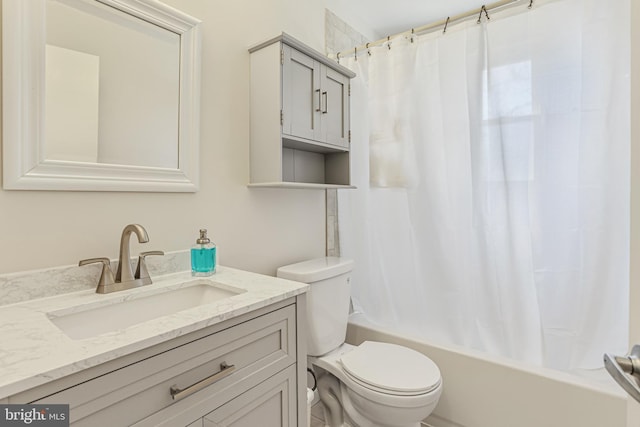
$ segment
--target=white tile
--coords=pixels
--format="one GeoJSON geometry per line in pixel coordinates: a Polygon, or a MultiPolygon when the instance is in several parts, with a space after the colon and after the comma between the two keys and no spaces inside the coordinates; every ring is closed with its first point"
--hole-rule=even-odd
{"type": "Polygon", "coordinates": [[[331,212],[331,214],[335,214],[337,210],[337,190],[335,189],[328,189],[326,195],[326,208],[328,212],[331,212]]]}
{"type": "Polygon", "coordinates": [[[335,218],[334,216],[330,216],[328,217],[327,218],[327,228],[326,226],[327,239],[326,243],[328,252],[332,251],[335,247],[334,243],[335,239],[335,224],[333,218],[335,218]]]}

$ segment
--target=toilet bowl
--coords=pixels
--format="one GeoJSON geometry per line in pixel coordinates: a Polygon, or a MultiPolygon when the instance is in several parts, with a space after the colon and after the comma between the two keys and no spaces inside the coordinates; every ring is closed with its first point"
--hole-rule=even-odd
{"type": "Polygon", "coordinates": [[[322,373],[318,381],[318,388],[322,401],[330,406],[326,412],[327,423],[332,427],[349,425],[357,427],[390,426],[415,427],[434,410],[442,391],[442,382],[439,369],[430,359],[420,353],[401,346],[385,343],[366,341],[356,347],[345,343],[330,353],[320,357],[308,357],[309,365],[321,369],[322,373]]]}
{"type": "Polygon", "coordinates": [[[414,350],[395,344],[367,341],[356,346],[345,343],[350,299],[350,284],[353,261],[338,257],[326,257],[281,267],[277,271],[278,277],[307,283],[311,286],[307,294],[307,342],[308,364],[316,371],[318,390],[325,409],[325,421],[329,427],[417,427],[434,409],[442,391],[442,379],[437,365],[426,356],[414,350]]]}

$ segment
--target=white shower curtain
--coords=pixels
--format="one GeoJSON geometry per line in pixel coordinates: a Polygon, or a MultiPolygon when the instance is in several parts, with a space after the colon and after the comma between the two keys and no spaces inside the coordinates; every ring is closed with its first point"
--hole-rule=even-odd
{"type": "Polygon", "coordinates": [[[353,305],[376,322],[434,342],[451,343],[544,366],[565,369],[602,367],[602,352],[627,352],[629,244],[629,0],[598,2],[594,0],[536,1],[530,11],[525,5],[494,15],[482,24],[464,23],[440,33],[417,37],[413,40],[397,39],[346,61],[359,76],[352,82],[352,177],[357,190],[339,192],[341,254],[356,260],[353,282],[353,305]]]}

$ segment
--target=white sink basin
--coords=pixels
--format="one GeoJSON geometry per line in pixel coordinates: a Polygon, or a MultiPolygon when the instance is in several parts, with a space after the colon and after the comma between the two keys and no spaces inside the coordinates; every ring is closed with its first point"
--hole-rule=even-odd
{"type": "Polygon", "coordinates": [[[72,339],[84,339],[127,328],[134,325],[192,308],[222,300],[246,292],[245,290],[211,282],[193,282],[195,284],[175,289],[157,292],[150,290],[150,292],[137,294],[130,299],[123,301],[72,312],[52,312],[46,314],[49,320],[63,332],[72,339]]]}

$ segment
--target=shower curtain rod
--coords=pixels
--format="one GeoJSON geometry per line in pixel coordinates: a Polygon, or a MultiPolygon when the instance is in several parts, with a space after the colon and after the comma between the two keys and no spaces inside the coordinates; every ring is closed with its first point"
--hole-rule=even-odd
{"type": "Polygon", "coordinates": [[[371,42],[358,46],[351,50],[338,52],[336,56],[337,61],[346,56],[353,55],[357,57],[358,51],[362,51],[374,46],[382,45],[394,38],[400,36],[411,36],[428,33],[438,28],[442,28],[445,33],[448,25],[474,17],[478,16],[479,23],[484,12],[487,19],[490,19],[488,11],[494,11],[498,9],[529,3],[528,7],[531,8],[534,0],[501,0],[488,5],[484,5],[477,9],[471,10],[457,15],[451,16],[439,21],[428,24],[399,33],[371,42]]]}

